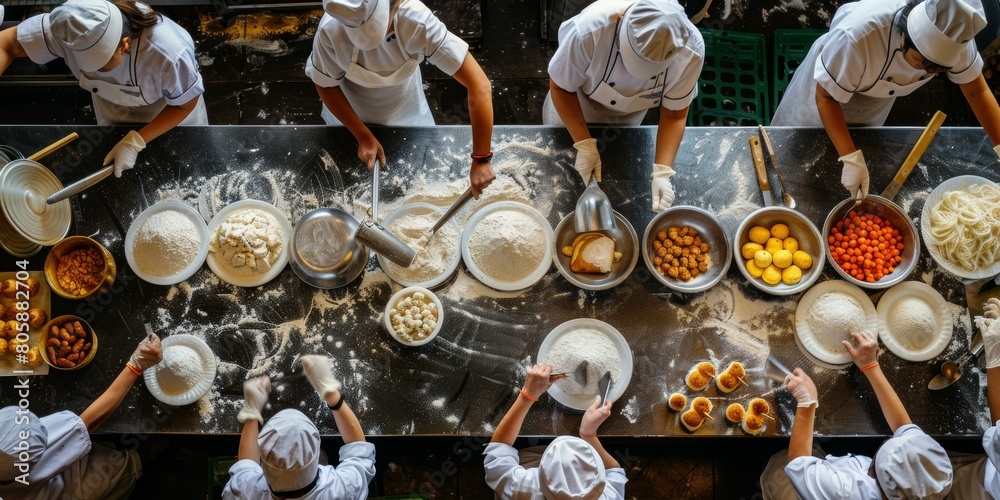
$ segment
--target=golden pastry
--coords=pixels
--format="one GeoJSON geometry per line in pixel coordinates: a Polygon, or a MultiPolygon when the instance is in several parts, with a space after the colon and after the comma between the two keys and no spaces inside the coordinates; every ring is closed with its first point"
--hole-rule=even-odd
{"type": "Polygon", "coordinates": [[[668,401],[668,406],[671,410],[679,412],[683,410],[687,405],[687,398],[682,394],[678,393],[674,393],[669,396],[668,401]]]}

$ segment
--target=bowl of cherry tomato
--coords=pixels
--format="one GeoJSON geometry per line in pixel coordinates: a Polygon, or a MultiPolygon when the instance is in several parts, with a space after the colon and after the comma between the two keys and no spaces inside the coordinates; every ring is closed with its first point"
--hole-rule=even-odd
{"type": "Polygon", "coordinates": [[[869,195],[856,208],[854,199],[850,198],[837,205],[826,219],[823,230],[827,258],[837,273],[845,280],[863,288],[876,289],[887,288],[906,279],[914,269],[920,252],[920,243],[914,223],[898,205],[881,196],[869,195]]]}

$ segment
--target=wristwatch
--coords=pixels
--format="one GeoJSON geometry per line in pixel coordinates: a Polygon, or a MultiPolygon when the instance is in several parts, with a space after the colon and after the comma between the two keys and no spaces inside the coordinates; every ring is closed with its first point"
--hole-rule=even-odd
{"type": "Polygon", "coordinates": [[[493,156],[493,152],[491,151],[486,154],[479,155],[472,153],[471,158],[477,163],[490,163],[493,156]]]}

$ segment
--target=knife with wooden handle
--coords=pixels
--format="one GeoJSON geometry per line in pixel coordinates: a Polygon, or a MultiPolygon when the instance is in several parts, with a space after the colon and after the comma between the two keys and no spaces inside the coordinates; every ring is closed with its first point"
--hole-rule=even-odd
{"type": "Polygon", "coordinates": [[[882,192],[881,196],[887,199],[892,200],[908,177],[912,170],[936,135],[947,116],[939,110],[937,110],[927,125],[891,182],[882,192]]]}
{"type": "Polygon", "coordinates": [[[770,191],[770,187],[765,166],[763,152],[759,136],[754,135],[749,138],[750,147],[760,190],[762,194],[765,208],[773,205],[770,191]]]}

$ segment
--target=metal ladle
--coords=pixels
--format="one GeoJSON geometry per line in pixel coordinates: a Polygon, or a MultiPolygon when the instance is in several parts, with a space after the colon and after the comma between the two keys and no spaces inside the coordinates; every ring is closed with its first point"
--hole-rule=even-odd
{"type": "Polygon", "coordinates": [[[944,362],[941,367],[941,373],[933,378],[928,385],[928,388],[932,390],[938,390],[948,386],[959,380],[964,373],[964,365],[971,359],[975,359],[984,348],[984,345],[981,341],[976,347],[962,355],[961,357],[954,361],[950,360],[944,362]]]}
{"type": "Polygon", "coordinates": [[[361,223],[354,235],[355,239],[373,251],[385,257],[394,263],[403,267],[407,267],[413,262],[416,251],[404,243],[378,223],[378,211],[380,162],[376,158],[373,170],[372,193],[372,208],[371,219],[361,223]]]}
{"type": "Polygon", "coordinates": [[[617,237],[621,234],[617,224],[611,204],[605,193],[599,187],[596,178],[592,176],[587,187],[581,195],[577,202],[575,211],[574,224],[577,233],[594,232],[592,231],[608,232],[617,237]]]}

